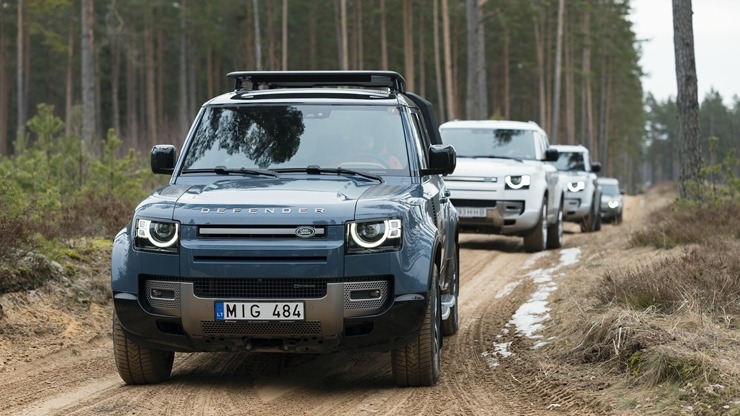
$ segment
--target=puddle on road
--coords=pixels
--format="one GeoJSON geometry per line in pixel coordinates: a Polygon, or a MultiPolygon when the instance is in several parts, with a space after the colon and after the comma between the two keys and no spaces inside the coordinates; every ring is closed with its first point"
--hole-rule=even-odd
{"type": "MultiPolygon", "coordinates": [[[[543,269],[537,269],[528,273],[521,279],[507,285],[496,294],[497,299],[508,295],[520,284],[528,279],[536,284],[537,288],[528,301],[521,305],[513,315],[511,319],[496,337],[500,342],[493,342],[493,352],[485,352],[481,355],[486,359],[490,368],[496,368],[499,364],[499,359],[508,357],[514,354],[509,349],[512,341],[505,341],[514,331],[514,336],[524,336],[535,341],[533,348],[537,349],[553,339],[544,339],[544,336],[538,333],[544,326],[544,322],[550,319],[548,303],[547,299],[557,288],[554,278],[559,269],[577,263],[581,252],[578,247],[559,250],[560,260],[554,267],[543,269]]],[[[531,268],[538,260],[552,252],[539,252],[530,256],[523,266],[525,270],[531,268]]]]}

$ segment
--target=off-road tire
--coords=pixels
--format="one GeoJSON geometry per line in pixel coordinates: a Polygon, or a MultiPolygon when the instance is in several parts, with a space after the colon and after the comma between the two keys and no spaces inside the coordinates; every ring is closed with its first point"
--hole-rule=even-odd
{"type": "Polygon", "coordinates": [[[408,345],[392,350],[391,355],[392,371],[395,382],[400,387],[434,386],[439,380],[441,369],[440,359],[442,338],[441,333],[441,308],[438,283],[438,268],[435,264],[432,272],[433,276],[430,294],[426,307],[425,318],[420,331],[416,339],[408,345]]]}
{"type": "Polygon", "coordinates": [[[562,203],[558,210],[556,217],[556,222],[548,226],[546,240],[547,240],[546,249],[556,249],[562,247],[563,241],[563,237],[564,217],[562,203]]]}
{"type": "Polygon", "coordinates": [[[174,352],[153,349],[141,346],[127,339],[122,329],[116,314],[114,312],[113,317],[113,347],[116,366],[120,376],[126,384],[153,384],[163,382],[169,378],[173,366],[174,356],[174,352]]]}
{"type": "Polygon", "coordinates": [[[455,267],[454,276],[450,284],[448,292],[455,297],[455,305],[450,310],[450,314],[447,320],[442,321],[442,336],[451,336],[456,334],[459,328],[459,312],[458,303],[460,271],[459,263],[460,259],[459,252],[459,247],[456,243],[455,263],[454,266],[455,267]]]}
{"type": "Polygon", "coordinates": [[[590,208],[589,213],[585,218],[583,218],[580,224],[580,228],[582,232],[587,233],[597,231],[600,227],[600,214],[596,205],[596,195],[594,195],[592,199],[592,204],[590,208]]]}
{"type": "Polygon", "coordinates": [[[538,252],[546,249],[546,241],[548,232],[547,221],[547,200],[544,199],[538,223],[528,234],[524,235],[523,243],[525,251],[530,252],[538,252]]]}

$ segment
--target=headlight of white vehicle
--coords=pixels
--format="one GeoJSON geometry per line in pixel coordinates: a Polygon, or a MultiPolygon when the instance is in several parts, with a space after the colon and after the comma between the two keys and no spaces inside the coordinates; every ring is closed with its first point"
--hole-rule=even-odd
{"type": "Polygon", "coordinates": [[[346,242],[346,249],[348,253],[361,253],[396,250],[400,247],[402,232],[402,224],[400,219],[385,219],[381,220],[356,222],[351,222],[347,224],[346,242]]]}
{"type": "Polygon", "coordinates": [[[574,182],[568,182],[567,187],[568,191],[573,192],[577,192],[581,191],[585,189],[585,182],[583,181],[578,181],[574,182]]]}
{"type": "Polygon", "coordinates": [[[136,219],[135,224],[135,233],[134,244],[136,248],[143,250],[170,253],[178,253],[179,222],[165,221],[142,219],[136,219]]]}
{"type": "Polygon", "coordinates": [[[521,175],[517,176],[511,175],[507,175],[505,178],[506,189],[511,189],[515,190],[524,189],[528,189],[531,183],[531,179],[529,175],[521,175]]]}
{"type": "Polygon", "coordinates": [[[619,207],[620,203],[618,200],[611,200],[609,201],[608,202],[608,207],[612,209],[619,207]]]}

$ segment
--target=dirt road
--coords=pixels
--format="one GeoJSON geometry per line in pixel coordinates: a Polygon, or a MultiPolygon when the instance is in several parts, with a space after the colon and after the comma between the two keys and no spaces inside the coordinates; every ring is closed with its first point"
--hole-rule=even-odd
{"type": "MultiPolygon", "coordinates": [[[[580,277],[610,266],[611,257],[624,255],[627,235],[644,221],[645,206],[659,203],[643,197],[628,197],[623,225],[605,225],[600,232],[582,235],[575,224],[567,224],[564,248],[537,254],[524,253],[520,239],[466,234],[461,238],[460,332],[444,341],[441,383],[431,388],[395,388],[390,370],[390,353],[321,356],[273,354],[177,354],[171,380],[156,386],[125,386],[114,368],[110,330],[111,307],[75,298],[74,284],[61,281],[42,290],[0,295],[0,415],[226,415],[241,414],[277,416],[314,415],[536,415],[550,410],[565,414],[613,414],[609,397],[601,391],[604,383],[594,374],[550,366],[547,362],[547,348],[539,348],[555,341],[556,334],[547,334],[547,323],[557,318],[564,288],[578,288],[580,277]]],[[[101,258],[100,280],[107,278],[105,258],[101,258]]]]}

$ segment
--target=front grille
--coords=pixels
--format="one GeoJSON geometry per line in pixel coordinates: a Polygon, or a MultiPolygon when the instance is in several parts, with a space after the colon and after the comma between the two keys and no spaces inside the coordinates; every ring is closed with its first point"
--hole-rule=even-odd
{"type": "Polygon", "coordinates": [[[208,321],[202,321],[202,330],[204,335],[232,335],[236,334],[240,335],[265,336],[271,335],[276,336],[291,336],[314,335],[321,334],[321,323],[317,321],[295,322],[256,323],[252,322],[230,322],[208,321]]]}
{"type": "Polygon", "coordinates": [[[333,278],[202,278],[187,278],[171,276],[141,275],[141,287],[145,290],[148,286],[148,281],[193,283],[194,287],[194,293],[197,297],[204,298],[231,299],[314,299],[323,298],[327,293],[327,285],[331,283],[343,283],[374,281],[385,282],[386,288],[389,283],[390,276],[355,277],[347,279],[333,278]]]}
{"type": "Polygon", "coordinates": [[[326,239],[327,235],[327,230],[325,226],[279,226],[261,227],[257,226],[249,227],[223,226],[219,227],[213,226],[200,226],[198,229],[198,238],[203,239],[213,238],[226,239],[326,239]]]}
{"type": "Polygon", "coordinates": [[[465,207],[486,208],[495,208],[497,204],[497,200],[481,200],[459,199],[452,199],[451,201],[454,206],[459,207],[465,207]]]}
{"type": "Polygon", "coordinates": [[[301,298],[308,299],[325,297],[327,280],[323,279],[231,279],[218,278],[214,279],[194,279],[194,292],[196,296],[206,298],[245,298],[262,299],[285,298],[301,298]]]}

